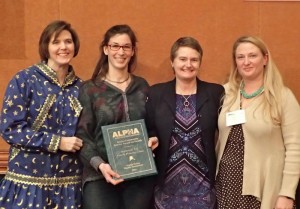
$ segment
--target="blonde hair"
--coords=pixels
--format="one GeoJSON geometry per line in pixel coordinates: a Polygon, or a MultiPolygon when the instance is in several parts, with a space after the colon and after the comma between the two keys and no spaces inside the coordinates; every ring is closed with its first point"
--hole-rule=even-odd
{"type": "Polygon", "coordinates": [[[253,36],[242,36],[236,40],[233,46],[232,55],[232,66],[230,74],[228,80],[228,89],[226,94],[226,98],[229,98],[227,103],[223,106],[231,107],[237,99],[238,93],[240,89],[240,85],[242,78],[237,69],[236,58],[236,50],[238,46],[242,43],[250,43],[254,45],[259,48],[263,55],[268,57],[267,62],[264,69],[264,92],[262,93],[263,99],[262,105],[264,105],[264,110],[266,115],[269,116],[274,124],[281,124],[281,103],[282,105],[281,93],[284,86],[281,74],[272,59],[271,54],[266,45],[260,38],[253,36]]]}

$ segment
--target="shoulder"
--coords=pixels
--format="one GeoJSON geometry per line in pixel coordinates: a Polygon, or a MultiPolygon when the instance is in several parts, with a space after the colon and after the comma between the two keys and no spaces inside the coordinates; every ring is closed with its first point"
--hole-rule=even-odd
{"type": "Polygon", "coordinates": [[[283,104],[294,102],[294,103],[298,103],[297,99],[292,91],[292,90],[285,86],[282,90],[281,92],[283,104]]]}
{"type": "Polygon", "coordinates": [[[155,84],[150,87],[150,91],[154,92],[161,93],[166,91],[175,90],[175,81],[173,80],[171,81],[160,83],[155,84]]]}
{"type": "Polygon", "coordinates": [[[83,81],[82,82],[80,86],[80,90],[82,91],[86,91],[96,86],[95,82],[90,79],[89,80],[83,81]]]}
{"type": "Polygon", "coordinates": [[[21,69],[21,70],[17,72],[15,77],[21,76],[24,77],[28,77],[33,75],[34,73],[35,75],[38,70],[38,68],[34,65],[31,66],[27,67],[28,68],[21,69]]]}
{"type": "Polygon", "coordinates": [[[142,77],[131,74],[132,78],[134,81],[134,82],[138,84],[143,85],[149,86],[148,82],[142,77]]]}
{"type": "Polygon", "coordinates": [[[20,70],[11,78],[11,82],[23,83],[24,84],[29,83],[29,81],[35,80],[39,79],[37,77],[38,75],[37,70],[38,72],[38,68],[33,65],[33,66],[28,67],[24,69],[20,70]]]}
{"type": "Polygon", "coordinates": [[[224,94],[224,90],[225,91],[223,86],[219,84],[215,83],[208,82],[200,80],[197,80],[198,85],[198,89],[199,87],[200,91],[203,90],[205,90],[211,94],[214,95],[220,95],[224,94]]]}

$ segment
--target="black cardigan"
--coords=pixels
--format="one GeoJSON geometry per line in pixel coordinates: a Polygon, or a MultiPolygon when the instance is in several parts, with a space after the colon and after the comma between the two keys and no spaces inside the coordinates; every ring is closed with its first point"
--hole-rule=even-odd
{"type": "MultiPolygon", "coordinates": [[[[159,147],[154,151],[156,164],[158,169],[158,178],[157,184],[162,184],[164,180],[165,172],[167,168],[168,164],[170,138],[174,127],[175,115],[176,96],[175,87],[176,81],[175,79],[171,81],[154,85],[150,88],[146,105],[146,110],[147,114],[146,121],[149,137],[157,136],[159,140],[159,147]]],[[[216,133],[218,125],[217,123],[221,97],[224,95],[224,89],[221,85],[205,82],[198,79],[197,80],[196,111],[199,118],[202,130],[202,138],[208,163],[209,175],[212,185],[214,184],[216,168],[215,141],[216,133]]]]}

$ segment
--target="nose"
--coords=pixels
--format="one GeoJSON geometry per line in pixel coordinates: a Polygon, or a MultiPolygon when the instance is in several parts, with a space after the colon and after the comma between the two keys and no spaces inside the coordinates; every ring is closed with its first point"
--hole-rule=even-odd
{"type": "Polygon", "coordinates": [[[60,47],[63,49],[67,48],[66,47],[66,43],[62,42],[61,41],[60,47]]]}
{"type": "Polygon", "coordinates": [[[118,51],[119,54],[124,54],[125,53],[125,49],[124,51],[123,47],[120,47],[120,49],[118,51]]]}
{"type": "Polygon", "coordinates": [[[244,64],[246,65],[250,64],[250,59],[247,57],[245,57],[244,60],[244,64]]]}
{"type": "Polygon", "coordinates": [[[187,60],[186,65],[187,67],[191,67],[192,66],[191,61],[192,60],[187,60]]]}

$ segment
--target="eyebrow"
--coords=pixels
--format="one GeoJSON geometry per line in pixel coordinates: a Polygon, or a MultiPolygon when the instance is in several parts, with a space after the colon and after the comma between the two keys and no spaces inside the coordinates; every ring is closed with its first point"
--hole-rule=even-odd
{"type": "MultiPolygon", "coordinates": [[[[120,45],[122,44],[115,42],[110,43],[113,44],[120,45]]],[[[123,45],[133,45],[130,43],[126,43],[123,45]]]]}

